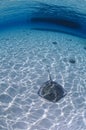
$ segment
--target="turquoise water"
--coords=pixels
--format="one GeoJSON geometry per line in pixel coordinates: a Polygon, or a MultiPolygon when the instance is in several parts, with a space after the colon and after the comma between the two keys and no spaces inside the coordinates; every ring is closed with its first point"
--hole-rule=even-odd
{"type": "Polygon", "coordinates": [[[79,2],[77,6],[72,1],[68,2],[62,1],[53,3],[44,1],[44,3],[38,2],[22,1],[11,1],[5,2],[3,1],[0,6],[1,6],[0,11],[0,130],[86,130],[86,17],[85,5],[86,3],[84,0],[84,4],[79,2]],[[50,102],[38,96],[38,90],[44,82],[48,80],[47,68],[46,67],[48,64],[52,77],[52,79],[62,85],[67,91],[67,95],[56,103],[50,102]],[[71,63],[69,59],[73,59],[76,63],[71,63]],[[53,44],[53,42],[57,42],[57,44],[53,44]]]}

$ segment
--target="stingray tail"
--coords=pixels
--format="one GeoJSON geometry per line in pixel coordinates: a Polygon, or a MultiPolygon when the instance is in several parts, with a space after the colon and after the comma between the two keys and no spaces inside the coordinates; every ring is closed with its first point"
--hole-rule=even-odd
{"type": "Polygon", "coordinates": [[[52,83],[52,80],[51,76],[48,65],[47,67],[47,70],[50,82],[52,83]]]}

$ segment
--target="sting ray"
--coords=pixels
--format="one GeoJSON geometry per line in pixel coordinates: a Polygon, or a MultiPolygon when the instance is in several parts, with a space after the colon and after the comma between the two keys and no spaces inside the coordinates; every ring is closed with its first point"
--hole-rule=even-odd
{"type": "Polygon", "coordinates": [[[49,80],[43,83],[41,87],[38,92],[38,95],[45,99],[47,99],[49,101],[53,102],[57,102],[58,101],[66,95],[66,91],[61,85],[56,82],[52,80],[49,70],[48,68],[48,72],[49,80]]]}

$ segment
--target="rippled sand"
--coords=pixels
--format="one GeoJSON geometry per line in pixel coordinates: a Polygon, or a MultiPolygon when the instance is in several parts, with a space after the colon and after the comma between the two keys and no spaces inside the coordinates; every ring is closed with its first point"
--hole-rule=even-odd
{"type": "Polygon", "coordinates": [[[12,30],[0,33],[0,130],[64,130],[86,130],[86,51],[84,48],[86,45],[86,40],[75,37],[65,34],[50,32],[31,30],[26,27],[18,29],[12,30]],[[46,67],[48,64],[51,74],[52,78],[64,87],[67,91],[67,95],[58,102],[54,103],[49,102],[39,97],[37,93],[42,83],[48,80],[47,68],[46,67]],[[69,62],[70,59],[75,59],[75,64],[69,62]],[[57,44],[53,44],[52,42],[57,42],[57,44]]]}

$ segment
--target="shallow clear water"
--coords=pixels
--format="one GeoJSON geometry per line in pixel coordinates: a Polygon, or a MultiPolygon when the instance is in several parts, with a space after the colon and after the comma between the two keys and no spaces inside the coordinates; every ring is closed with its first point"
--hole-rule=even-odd
{"type": "MultiPolygon", "coordinates": [[[[86,27],[84,23],[86,23],[85,16],[83,23],[77,20],[73,20],[73,22],[77,21],[82,28],[78,29],[78,32],[76,28],[71,29],[70,24],[65,25],[63,24],[58,25],[53,22],[46,21],[46,19],[41,22],[36,20],[35,22],[30,20],[34,17],[40,16],[40,8],[39,3],[29,3],[28,1],[23,4],[21,1],[12,3],[13,2],[8,2],[8,6],[2,3],[2,13],[0,13],[0,18],[1,20],[0,25],[1,29],[0,34],[0,130],[60,130],[86,130],[86,48],[85,50],[86,45],[85,32],[86,27]],[[38,91],[40,87],[44,82],[48,80],[47,68],[46,67],[48,64],[53,79],[63,86],[67,91],[67,95],[56,103],[49,102],[38,96],[38,91]],[[74,59],[75,63],[73,64],[69,62],[70,59],[74,59]],[[53,44],[53,42],[57,42],[57,45],[53,44]],[[11,14],[15,14],[15,17],[11,14]],[[23,6],[18,6],[21,4],[23,6]]],[[[66,17],[66,22],[70,20],[68,14],[66,17]]],[[[81,14],[85,13],[84,8],[83,10],[79,10],[81,14]]],[[[59,13],[60,19],[64,14],[59,13]]],[[[82,15],[76,17],[83,19],[82,15]]],[[[49,18],[51,16],[48,10],[49,18]]],[[[77,9],[75,9],[75,10],[77,14],[77,9]]],[[[59,7],[59,12],[61,12],[60,9],[59,7]]],[[[44,13],[44,18],[46,16],[44,13]]]]}

